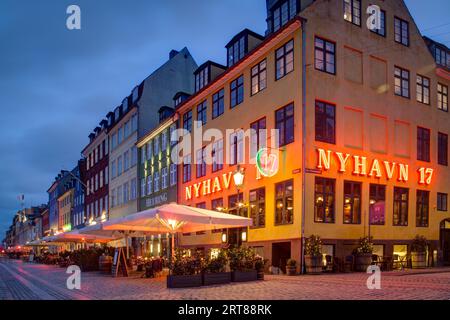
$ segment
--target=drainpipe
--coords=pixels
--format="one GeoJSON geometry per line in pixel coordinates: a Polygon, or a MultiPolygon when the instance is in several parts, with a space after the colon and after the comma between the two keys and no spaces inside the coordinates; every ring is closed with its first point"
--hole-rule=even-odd
{"type": "Polygon", "coordinates": [[[302,46],[302,86],[301,90],[302,94],[302,211],[301,234],[301,274],[305,274],[305,227],[306,205],[306,200],[305,202],[306,194],[306,171],[305,173],[306,165],[306,34],[305,30],[306,20],[307,19],[301,18],[302,46]]]}

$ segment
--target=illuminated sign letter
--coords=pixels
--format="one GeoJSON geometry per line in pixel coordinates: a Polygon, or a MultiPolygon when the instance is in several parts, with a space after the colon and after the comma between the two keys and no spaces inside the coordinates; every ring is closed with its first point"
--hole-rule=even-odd
{"type": "Polygon", "coordinates": [[[386,161],[384,161],[385,168],[388,180],[392,179],[393,177],[394,172],[396,164],[394,161],[392,164],[392,166],[390,162],[386,161]]]}
{"type": "Polygon", "coordinates": [[[340,164],[339,172],[343,172],[342,173],[346,172],[346,164],[350,156],[350,154],[346,154],[344,159],[344,157],[343,154],[340,152],[336,152],[336,154],[338,157],[340,164]]]}
{"type": "Polygon", "coordinates": [[[222,178],[223,180],[223,184],[225,189],[229,189],[230,185],[232,172],[227,173],[229,174],[223,174],[222,178]]]}
{"type": "Polygon", "coordinates": [[[371,169],[369,175],[369,176],[373,177],[375,173],[375,177],[380,178],[381,178],[382,175],[381,170],[380,164],[378,160],[376,159],[375,159],[372,164],[371,169]]]}
{"type": "Polygon", "coordinates": [[[419,171],[419,184],[424,184],[429,185],[431,184],[434,171],[433,169],[429,168],[421,168],[417,171],[419,171]]]}
{"type": "Polygon", "coordinates": [[[215,177],[214,180],[212,189],[212,193],[219,192],[221,191],[221,189],[219,177],[215,177]]]}
{"type": "Polygon", "coordinates": [[[367,159],[366,157],[354,156],[354,170],[353,174],[358,175],[366,175],[367,173],[367,159]]]}
{"type": "Polygon", "coordinates": [[[329,150],[325,152],[326,151],[322,149],[318,149],[319,155],[319,162],[317,166],[318,169],[323,169],[328,170],[330,169],[330,165],[331,151],[329,150]]]}
{"type": "Polygon", "coordinates": [[[195,185],[194,183],[195,197],[199,198],[198,197],[200,196],[199,191],[202,184],[200,183],[196,183],[195,185]]]}
{"type": "Polygon", "coordinates": [[[192,186],[187,186],[185,189],[185,196],[186,200],[191,200],[192,198],[192,186]]]}
{"type": "Polygon", "coordinates": [[[202,191],[203,195],[207,195],[211,194],[211,180],[209,179],[203,181],[203,189],[202,191]]]}
{"type": "Polygon", "coordinates": [[[408,173],[409,169],[408,165],[403,164],[399,164],[399,176],[398,181],[402,181],[407,182],[408,180],[408,173]]]}

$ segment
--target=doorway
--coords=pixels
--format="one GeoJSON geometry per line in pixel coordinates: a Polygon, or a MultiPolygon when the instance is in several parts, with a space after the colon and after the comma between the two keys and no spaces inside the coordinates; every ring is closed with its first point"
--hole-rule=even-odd
{"type": "Polygon", "coordinates": [[[442,221],[440,227],[440,241],[442,253],[443,262],[446,266],[450,265],[450,219],[449,219],[442,221]]]}
{"type": "Polygon", "coordinates": [[[291,258],[291,243],[289,242],[282,242],[280,243],[273,243],[272,246],[272,266],[279,268],[284,272],[282,273],[286,273],[286,268],[287,260],[291,258]]]}

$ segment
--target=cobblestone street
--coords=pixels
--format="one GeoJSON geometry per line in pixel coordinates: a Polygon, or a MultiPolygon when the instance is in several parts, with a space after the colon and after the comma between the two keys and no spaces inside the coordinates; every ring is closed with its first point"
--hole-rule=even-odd
{"type": "Polygon", "coordinates": [[[162,299],[179,300],[214,300],[218,299],[231,300],[270,300],[274,299],[291,300],[309,299],[314,300],[340,299],[361,300],[375,300],[392,299],[396,300],[425,299],[450,299],[450,269],[436,269],[421,271],[410,271],[383,273],[381,281],[382,290],[367,290],[366,283],[368,275],[364,274],[327,274],[316,276],[299,276],[295,277],[277,276],[266,276],[266,281],[187,289],[166,289],[164,278],[158,279],[143,279],[138,277],[124,278],[114,278],[94,272],[82,273],[82,280],[81,290],[67,290],[66,285],[66,280],[68,276],[62,267],[24,263],[20,261],[0,258],[0,300],[25,299],[42,299],[46,300],[67,299],[83,300],[88,299],[110,299],[143,300],[150,299],[157,300],[162,299]]]}

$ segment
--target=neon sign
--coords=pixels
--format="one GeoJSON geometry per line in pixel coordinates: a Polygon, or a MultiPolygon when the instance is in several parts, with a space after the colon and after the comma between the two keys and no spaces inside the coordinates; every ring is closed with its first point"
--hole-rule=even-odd
{"type": "MultiPolygon", "coordinates": [[[[400,182],[407,182],[409,179],[409,165],[403,163],[399,163],[388,161],[381,161],[378,159],[374,159],[370,161],[366,157],[339,152],[333,152],[330,150],[319,149],[317,149],[318,157],[317,168],[328,172],[331,168],[332,160],[332,152],[335,156],[335,164],[337,165],[339,173],[346,173],[349,168],[351,168],[352,174],[358,176],[365,176],[379,178],[385,177],[387,180],[391,180],[395,178],[400,182]]],[[[419,184],[430,185],[433,177],[434,169],[422,167],[418,169],[419,177],[419,184]]]]}
{"type": "Polygon", "coordinates": [[[205,196],[219,192],[223,190],[229,189],[231,184],[231,179],[233,172],[223,174],[220,178],[220,175],[212,179],[207,179],[189,186],[185,187],[185,200],[191,200],[193,197],[198,198],[201,196],[205,196]]]}
{"type": "Polygon", "coordinates": [[[279,159],[278,152],[272,151],[267,148],[261,148],[256,155],[256,166],[258,171],[262,176],[267,177],[272,177],[278,173],[279,167],[279,159]]]}

